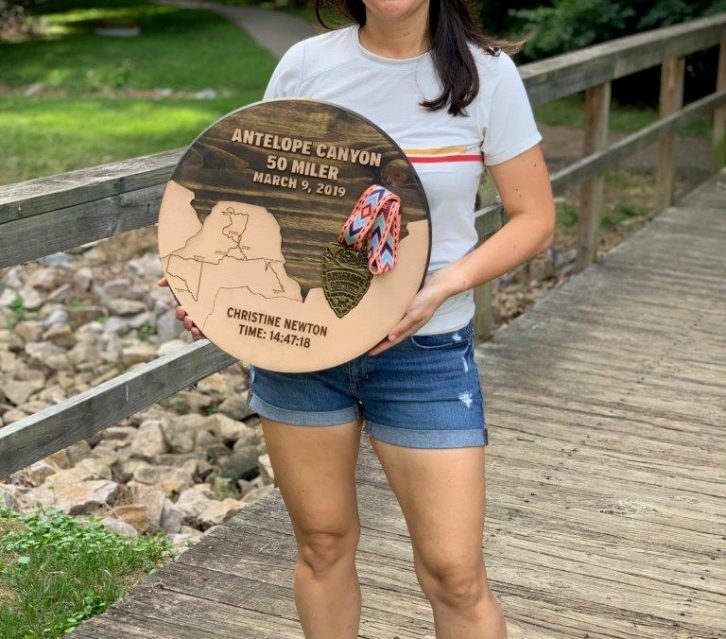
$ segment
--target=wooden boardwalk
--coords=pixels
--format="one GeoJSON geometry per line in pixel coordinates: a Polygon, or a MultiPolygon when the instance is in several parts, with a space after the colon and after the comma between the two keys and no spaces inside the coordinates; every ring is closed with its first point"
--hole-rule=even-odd
{"type": "MultiPolygon", "coordinates": [[[[726,629],[726,171],[613,249],[605,258],[546,295],[524,315],[498,331],[493,340],[476,348],[486,396],[491,445],[487,449],[488,500],[484,552],[492,584],[507,613],[510,639],[618,638],[647,639],[724,639],[726,629]]],[[[291,588],[295,543],[282,500],[277,492],[252,506],[134,590],[124,600],[74,633],[78,639],[153,638],[163,639],[302,638],[291,588]]],[[[432,613],[416,582],[405,522],[365,436],[358,466],[358,490],[363,531],[357,560],[364,601],[360,637],[375,639],[433,639],[432,613]]]]}

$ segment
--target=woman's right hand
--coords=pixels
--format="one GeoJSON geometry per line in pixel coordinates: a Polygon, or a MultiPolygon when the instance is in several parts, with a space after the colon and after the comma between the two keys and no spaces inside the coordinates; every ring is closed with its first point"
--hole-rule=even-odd
{"type": "MultiPolygon", "coordinates": [[[[206,337],[197,326],[196,326],[188,315],[185,309],[181,306],[176,306],[176,317],[183,323],[185,328],[190,331],[195,340],[206,337]]],[[[165,275],[158,280],[157,285],[161,287],[170,286],[165,275]]]]}

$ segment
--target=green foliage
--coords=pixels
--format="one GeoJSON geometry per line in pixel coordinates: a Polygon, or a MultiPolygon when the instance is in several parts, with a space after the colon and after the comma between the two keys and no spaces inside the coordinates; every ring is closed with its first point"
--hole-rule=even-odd
{"type": "Polygon", "coordinates": [[[0,636],[6,639],[53,639],[76,627],[84,620],[105,610],[142,576],[173,556],[171,541],[162,536],[150,536],[138,538],[120,536],[107,530],[96,517],[81,521],[52,508],[32,513],[20,514],[0,506],[0,636]]]}
{"type": "Polygon", "coordinates": [[[147,321],[138,329],[138,337],[140,341],[147,341],[148,337],[153,334],[157,334],[157,327],[156,323],[147,321]]]}
{"type": "Polygon", "coordinates": [[[573,205],[568,203],[564,203],[557,206],[556,214],[558,223],[567,228],[575,227],[578,223],[579,217],[578,209],[573,205]]]}
{"type": "Polygon", "coordinates": [[[634,223],[635,218],[647,215],[647,209],[643,205],[631,204],[627,202],[619,202],[612,208],[604,212],[601,216],[600,222],[602,227],[611,228],[618,226],[628,226],[634,223]]]}
{"type": "Polygon", "coordinates": [[[17,324],[25,320],[29,314],[25,307],[23,298],[20,293],[17,293],[10,304],[9,308],[12,314],[12,315],[6,322],[6,329],[12,333],[15,331],[17,324]]]}
{"type": "Polygon", "coordinates": [[[511,14],[520,22],[520,30],[529,38],[522,51],[531,59],[536,59],[578,49],[590,45],[646,30],[683,22],[701,16],[713,15],[726,10],[726,0],[553,0],[552,5],[545,5],[533,8],[511,10],[511,14]]]}

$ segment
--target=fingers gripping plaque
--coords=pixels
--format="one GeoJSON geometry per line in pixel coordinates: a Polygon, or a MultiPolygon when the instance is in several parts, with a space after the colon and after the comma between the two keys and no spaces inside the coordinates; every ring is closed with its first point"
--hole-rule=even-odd
{"type": "Polygon", "coordinates": [[[429,212],[421,182],[405,154],[385,132],[358,113],[321,101],[297,98],[262,101],[231,113],[214,123],[196,139],[178,163],[164,193],[159,214],[158,237],[160,260],[175,298],[210,341],[239,360],[282,373],[318,370],[341,364],[371,349],[401,319],[409,302],[423,284],[429,262],[431,237],[429,212]]]}

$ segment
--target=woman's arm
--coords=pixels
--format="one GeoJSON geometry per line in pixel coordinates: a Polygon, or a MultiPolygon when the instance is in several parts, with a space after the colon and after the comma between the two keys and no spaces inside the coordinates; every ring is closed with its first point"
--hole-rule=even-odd
{"type": "Polygon", "coordinates": [[[414,333],[428,321],[438,307],[448,297],[484,283],[508,272],[537,255],[553,243],[555,224],[555,208],[549,175],[539,143],[522,153],[506,161],[487,167],[496,185],[509,220],[506,224],[478,247],[460,259],[433,273],[427,278],[423,287],[412,300],[404,317],[389,333],[388,337],[369,351],[369,355],[378,354],[414,333]]]}

